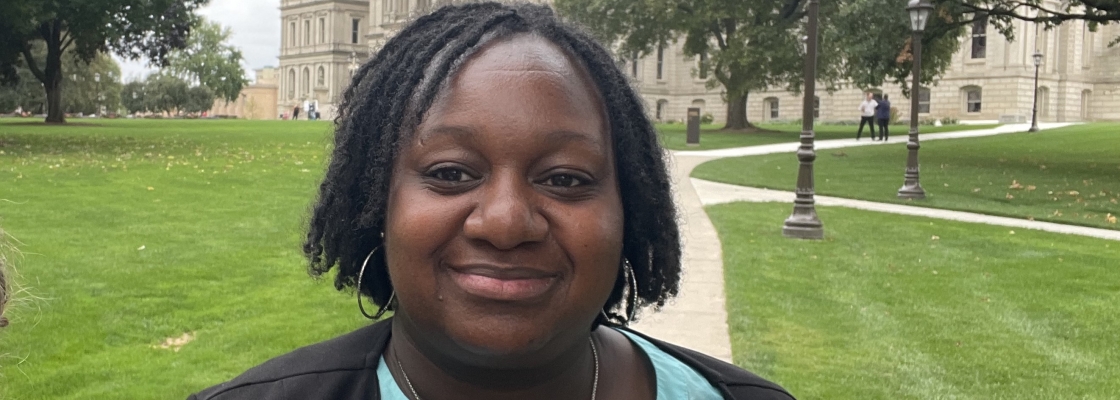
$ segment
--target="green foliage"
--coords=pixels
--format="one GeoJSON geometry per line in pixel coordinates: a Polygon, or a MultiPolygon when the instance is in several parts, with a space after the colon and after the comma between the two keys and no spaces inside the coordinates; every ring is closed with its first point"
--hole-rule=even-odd
{"type": "Polygon", "coordinates": [[[123,86],[120,94],[122,105],[128,113],[132,114],[144,112],[148,111],[145,93],[145,86],[144,82],[139,81],[135,81],[126,84],[123,86]]]}
{"type": "Polygon", "coordinates": [[[164,65],[170,50],[184,47],[198,8],[209,0],[22,0],[4,3],[0,16],[0,81],[11,84],[20,79],[19,66],[25,66],[43,86],[47,100],[47,122],[65,123],[61,86],[70,66],[63,63],[63,55],[70,50],[83,62],[91,62],[100,54],[112,52],[129,59],[147,59],[158,65],[164,65]],[[42,44],[46,50],[44,58],[32,55],[35,44],[42,44]]]}
{"type": "Polygon", "coordinates": [[[237,99],[243,87],[247,86],[248,82],[241,64],[243,60],[241,51],[227,42],[233,31],[218,24],[201,18],[192,30],[186,48],[172,51],[168,58],[168,72],[188,81],[197,82],[206,87],[218,97],[231,102],[237,99]]]}
{"type": "Polygon", "coordinates": [[[195,86],[187,90],[185,103],[184,103],[181,108],[185,112],[193,114],[197,114],[210,109],[214,103],[215,97],[214,93],[208,88],[204,86],[195,86]]]}
{"type": "Polygon", "coordinates": [[[831,207],[817,207],[825,228],[825,241],[800,241],[781,237],[782,221],[790,215],[791,204],[734,203],[706,208],[719,234],[722,247],[728,325],[735,363],[784,386],[799,399],[859,400],[876,399],[1110,399],[1120,392],[1120,346],[1116,346],[1120,323],[1115,265],[1120,256],[1120,243],[1102,239],[831,207]]]}
{"type": "Polygon", "coordinates": [[[146,79],[144,87],[144,101],[145,107],[148,111],[172,114],[184,109],[190,100],[190,87],[187,82],[175,76],[164,74],[152,74],[146,79]]]}
{"type": "Polygon", "coordinates": [[[714,116],[710,113],[704,113],[701,117],[701,121],[700,119],[701,124],[712,124],[714,121],[714,116]]]}
{"type": "Polygon", "coordinates": [[[82,60],[74,59],[69,65],[73,66],[69,75],[63,77],[62,91],[64,100],[63,107],[66,113],[87,115],[96,114],[103,108],[107,114],[117,112],[120,107],[121,79],[121,73],[118,65],[112,58],[104,54],[98,54],[86,66],[82,60]]]}

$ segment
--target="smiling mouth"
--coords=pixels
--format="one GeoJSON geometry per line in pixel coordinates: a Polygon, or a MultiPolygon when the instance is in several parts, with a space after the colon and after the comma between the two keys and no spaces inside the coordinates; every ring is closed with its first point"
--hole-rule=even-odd
{"type": "Polygon", "coordinates": [[[468,266],[466,267],[453,267],[449,268],[452,280],[465,292],[471,295],[490,300],[513,302],[532,300],[543,296],[549,292],[558,280],[558,274],[545,272],[529,268],[513,267],[479,266],[468,266]]]}

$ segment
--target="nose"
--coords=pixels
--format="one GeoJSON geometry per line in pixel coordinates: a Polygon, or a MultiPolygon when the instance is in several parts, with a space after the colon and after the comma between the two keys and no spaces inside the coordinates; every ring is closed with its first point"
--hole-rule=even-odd
{"type": "Polygon", "coordinates": [[[464,233],[468,238],[486,242],[501,250],[510,250],[523,244],[543,241],[548,233],[548,221],[534,204],[536,194],[530,182],[514,173],[494,173],[482,186],[476,189],[478,200],[476,206],[464,223],[464,233]]]}

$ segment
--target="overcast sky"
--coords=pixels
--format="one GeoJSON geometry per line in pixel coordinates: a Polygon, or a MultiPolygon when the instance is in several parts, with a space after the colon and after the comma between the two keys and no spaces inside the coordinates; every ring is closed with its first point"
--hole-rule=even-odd
{"type": "MultiPolygon", "coordinates": [[[[253,75],[252,70],[268,66],[277,66],[280,43],[280,19],[279,0],[210,0],[210,4],[200,10],[200,14],[209,19],[232,29],[231,44],[241,49],[245,60],[244,66],[251,79],[253,75]]],[[[143,78],[155,70],[148,67],[146,61],[126,61],[118,59],[126,82],[143,78]]]]}

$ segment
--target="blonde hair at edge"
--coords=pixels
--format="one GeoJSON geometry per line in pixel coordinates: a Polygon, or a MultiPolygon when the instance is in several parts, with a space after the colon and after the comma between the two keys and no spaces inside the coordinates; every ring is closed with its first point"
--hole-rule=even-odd
{"type": "MultiPolygon", "coordinates": [[[[2,251],[4,249],[0,247],[0,329],[8,325],[8,320],[4,315],[10,294],[10,288],[8,284],[6,272],[6,258],[2,251]]],[[[2,239],[4,234],[2,230],[0,230],[0,239],[2,239]]]]}

